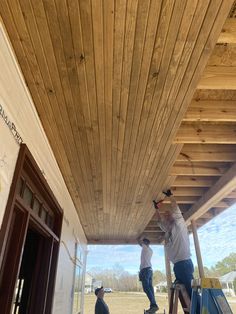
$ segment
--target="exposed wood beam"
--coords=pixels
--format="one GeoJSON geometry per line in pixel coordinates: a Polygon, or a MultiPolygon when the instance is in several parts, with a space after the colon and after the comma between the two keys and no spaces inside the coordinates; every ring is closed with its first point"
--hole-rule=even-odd
{"type": "Polygon", "coordinates": [[[223,202],[227,204],[227,208],[235,204],[236,203],[236,199],[235,198],[227,197],[230,195],[228,194],[223,200],[223,202]]]}
{"type": "Polygon", "coordinates": [[[236,145],[232,145],[212,144],[185,144],[181,152],[177,158],[177,161],[199,161],[220,162],[236,162],[236,145]]]}
{"type": "Polygon", "coordinates": [[[150,233],[154,232],[155,233],[163,233],[161,234],[165,233],[161,230],[158,230],[157,227],[149,227],[145,228],[144,232],[150,233]]]}
{"type": "Polygon", "coordinates": [[[236,22],[235,18],[228,18],[226,20],[219,37],[217,41],[219,43],[236,43],[236,22]]]}
{"type": "Polygon", "coordinates": [[[201,216],[201,218],[210,220],[211,219],[215,216],[209,211],[205,213],[201,216]]]}
{"type": "Polygon", "coordinates": [[[210,220],[206,219],[202,219],[202,217],[200,218],[195,221],[198,226],[198,227],[202,226],[208,222],[210,220]]]}
{"type": "Polygon", "coordinates": [[[185,176],[189,175],[190,176],[221,176],[226,172],[228,167],[227,163],[223,163],[195,162],[176,162],[173,167],[172,166],[171,173],[172,175],[185,176]]]}
{"type": "Polygon", "coordinates": [[[174,143],[194,143],[198,144],[198,143],[221,144],[236,144],[236,123],[224,124],[190,123],[182,123],[177,133],[174,143]]]}
{"type": "Polygon", "coordinates": [[[216,122],[220,121],[227,122],[235,122],[236,120],[236,110],[235,101],[219,100],[200,100],[202,101],[193,100],[188,108],[188,109],[183,120],[181,121],[209,121],[216,122]]]}
{"type": "MultiPolygon", "coordinates": [[[[235,43],[234,45],[217,44],[219,45],[216,45],[211,56],[208,61],[208,66],[232,66],[236,66],[236,47],[235,43]]],[[[223,99],[229,99],[227,98],[220,98],[223,99]]],[[[207,98],[205,99],[209,99],[211,98],[207,98]]]]}
{"type": "Polygon", "coordinates": [[[197,88],[200,89],[216,89],[235,90],[236,88],[236,67],[216,66],[207,66],[200,80],[197,88]]]}
{"type": "Polygon", "coordinates": [[[200,187],[174,187],[173,186],[172,191],[175,197],[182,196],[201,196],[206,192],[208,188],[200,187]]]}
{"type": "Polygon", "coordinates": [[[212,214],[214,217],[222,213],[227,207],[226,208],[220,207],[213,207],[210,209],[209,210],[212,214]]]}
{"type": "Polygon", "coordinates": [[[132,244],[137,245],[137,240],[123,239],[114,239],[116,240],[108,239],[104,239],[100,238],[102,239],[94,239],[88,240],[87,244],[90,245],[117,245],[128,244],[132,244]]]}
{"type": "Polygon", "coordinates": [[[189,224],[192,219],[196,219],[200,217],[209,210],[209,208],[213,207],[217,203],[218,203],[224,198],[232,191],[235,189],[236,183],[236,164],[234,164],[216,183],[213,187],[208,190],[200,199],[198,202],[193,205],[189,211],[184,214],[184,216],[188,224],[189,224]]]}
{"type": "Polygon", "coordinates": [[[211,187],[218,179],[218,177],[209,177],[191,176],[178,176],[172,185],[172,187],[211,187]]]}
{"type": "Polygon", "coordinates": [[[201,196],[206,192],[207,188],[199,187],[174,187],[173,186],[172,191],[175,197],[182,196],[201,196]]]}
{"type": "MultiPolygon", "coordinates": [[[[199,199],[199,197],[197,196],[175,196],[175,198],[178,204],[192,204],[196,203],[199,199]]],[[[171,201],[167,200],[164,202],[168,203],[171,201]]]]}
{"type": "MultiPolygon", "coordinates": [[[[209,90],[205,89],[201,90],[200,89],[196,89],[192,100],[194,99],[198,101],[205,100],[224,100],[231,101],[231,100],[235,101],[236,99],[236,90],[230,90],[232,91],[221,89],[223,90],[209,90]]],[[[189,104],[190,105],[191,101],[189,104]]]]}
{"type": "Polygon", "coordinates": [[[229,205],[226,201],[222,200],[219,202],[218,202],[215,204],[214,205],[215,208],[228,208],[229,206],[229,205]]]}
{"type": "Polygon", "coordinates": [[[236,191],[232,191],[231,193],[227,195],[227,198],[230,199],[236,199],[236,191]]]}

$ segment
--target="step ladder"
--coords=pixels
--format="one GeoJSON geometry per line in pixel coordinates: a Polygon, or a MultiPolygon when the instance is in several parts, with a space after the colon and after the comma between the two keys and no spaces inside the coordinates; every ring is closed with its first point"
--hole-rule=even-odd
{"type": "Polygon", "coordinates": [[[169,314],[177,314],[178,312],[178,301],[179,299],[185,314],[190,313],[190,299],[188,294],[184,285],[177,282],[176,282],[174,283],[173,283],[170,289],[171,291],[170,301],[169,308],[169,314]]]}
{"type": "Polygon", "coordinates": [[[204,278],[200,279],[194,279],[192,282],[192,296],[191,309],[190,314],[197,314],[197,303],[200,302],[200,313],[209,314],[233,314],[222,290],[221,284],[218,279],[214,278],[204,278]]]}

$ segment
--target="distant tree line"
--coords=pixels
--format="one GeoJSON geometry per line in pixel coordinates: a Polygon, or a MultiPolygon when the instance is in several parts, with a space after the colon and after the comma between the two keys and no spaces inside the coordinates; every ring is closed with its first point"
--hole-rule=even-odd
{"type": "MultiPolygon", "coordinates": [[[[96,280],[101,280],[104,287],[109,287],[114,290],[121,291],[141,291],[142,289],[141,284],[138,278],[138,270],[136,274],[131,274],[127,271],[125,271],[123,267],[117,264],[110,269],[95,269],[97,268],[90,269],[90,272],[96,280]]],[[[216,265],[210,268],[204,266],[205,276],[208,277],[219,277],[229,272],[236,270],[236,253],[232,253],[221,261],[217,262],[216,265]]],[[[157,270],[153,272],[153,284],[155,285],[163,281],[166,281],[166,276],[162,271],[157,270]]],[[[199,277],[198,268],[199,267],[195,267],[194,275],[197,279],[199,277]]],[[[236,289],[236,280],[235,282],[235,291],[236,289]]]]}
{"type": "MultiPolygon", "coordinates": [[[[232,271],[236,271],[236,253],[231,253],[230,255],[226,257],[222,260],[216,263],[216,265],[210,268],[204,267],[205,276],[208,277],[219,277],[224,275],[232,271]]],[[[198,267],[195,267],[195,271],[194,273],[195,277],[198,277],[198,267]]]]}
{"type": "MultiPolygon", "coordinates": [[[[98,269],[94,268],[89,271],[97,281],[102,281],[104,287],[108,287],[114,289],[112,290],[121,291],[142,291],[142,287],[138,277],[138,270],[136,274],[131,274],[127,271],[125,271],[123,267],[118,264],[116,264],[110,269],[98,269]]],[[[165,281],[166,279],[166,275],[160,271],[158,270],[157,270],[153,272],[153,281],[154,285],[158,283],[158,282],[165,281]]]]}

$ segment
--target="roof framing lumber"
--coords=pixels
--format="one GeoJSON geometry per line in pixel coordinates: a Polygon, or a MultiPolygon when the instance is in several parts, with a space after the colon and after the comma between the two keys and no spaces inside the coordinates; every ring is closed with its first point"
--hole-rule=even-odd
{"type": "Polygon", "coordinates": [[[223,162],[236,162],[236,146],[234,145],[230,145],[212,144],[185,144],[181,152],[177,158],[177,161],[196,161],[223,162]]]}
{"type": "Polygon", "coordinates": [[[207,66],[200,80],[198,85],[198,89],[216,89],[235,90],[236,88],[236,67],[232,66],[233,67],[223,66],[207,66]]]}
{"type": "Polygon", "coordinates": [[[172,187],[173,194],[174,192],[175,197],[180,196],[201,196],[206,192],[207,188],[201,187],[174,187],[173,189],[172,187]]]}
{"type": "Polygon", "coordinates": [[[172,168],[171,173],[172,175],[185,176],[189,175],[190,176],[221,176],[226,172],[228,168],[227,163],[223,163],[195,162],[176,162],[172,168]]]}
{"type": "MultiPolygon", "coordinates": [[[[199,197],[197,196],[175,196],[176,201],[179,204],[194,204],[197,200],[198,202],[199,197]]],[[[165,200],[165,204],[166,202],[167,204],[171,202],[169,200],[165,200]]],[[[175,195],[175,193],[173,194],[175,195]]]]}
{"type": "Polygon", "coordinates": [[[225,23],[223,27],[219,37],[217,41],[219,43],[236,43],[236,19],[234,18],[228,18],[225,23]]]}
{"type": "MultiPolygon", "coordinates": [[[[104,6],[102,0],[93,1],[81,0],[57,1],[1,0],[0,5],[1,16],[26,83],[50,144],[70,193],[89,243],[103,244],[136,243],[136,239],[147,225],[154,213],[151,200],[155,197],[163,197],[162,190],[171,185],[175,178],[167,176],[182,148],[182,144],[173,145],[173,140],[212,52],[223,25],[234,0],[203,0],[117,1],[111,0],[104,6]]],[[[204,163],[194,164],[175,165],[176,175],[203,176],[221,176],[226,170],[225,163],[210,165],[204,163]]],[[[188,210],[192,203],[197,201],[201,193],[195,191],[185,195],[179,189],[177,197],[183,211],[188,210]]],[[[163,239],[157,234],[150,232],[150,241],[158,243],[163,239]]]]}
{"type": "MultiPolygon", "coordinates": [[[[236,66],[236,44],[217,44],[215,47],[213,52],[211,56],[208,61],[208,66],[225,66],[227,67],[236,66]]],[[[220,98],[217,100],[219,100],[224,98],[220,98]]],[[[227,99],[228,98],[224,99],[227,100],[227,99]]]]}
{"type": "Polygon", "coordinates": [[[178,176],[175,180],[172,185],[172,187],[211,187],[218,179],[218,177],[209,177],[191,176],[178,176]]]}
{"type": "Polygon", "coordinates": [[[190,223],[190,220],[196,219],[200,217],[209,210],[209,208],[213,207],[229,194],[229,193],[235,189],[236,183],[236,164],[234,164],[216,183],[213,187],[208,190],[200,199],[200,200],[191,207],[189,211],[184,214],[185,219],[188,224],[190,223]]]}
{"type": "Polygon", "coordinates": [[[214,100],[203,100],[201,101],[193,100],[188,108],[188,109],[182,121],[185,122],[203,121],[214,122],[235,122],[236,120],[236,110],[235,101],[219,100],[220,101],[214,100]]]}
{"type": "Polygon", "coordinates": [[[177,133],[174,143],[194,143],[199,144],[197,143],[226,144],[236,144],[236,123],[222,124],[195,123],[188,123],[184,122],[186,123],[182,123],[177,133]]]}

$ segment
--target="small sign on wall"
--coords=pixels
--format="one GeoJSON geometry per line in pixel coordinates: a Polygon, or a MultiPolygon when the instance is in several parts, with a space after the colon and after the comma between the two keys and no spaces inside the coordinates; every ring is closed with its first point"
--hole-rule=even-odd
{"type": "Polygon", "coordinates": [[[4,109],[2,104],[0,104],[0,116],[4,122],[7,127],[8,127],[16,141],[19,144],[23,143],[23,140],[16,128],[15,124],[12,122],[10,120],[4,109]]]}

